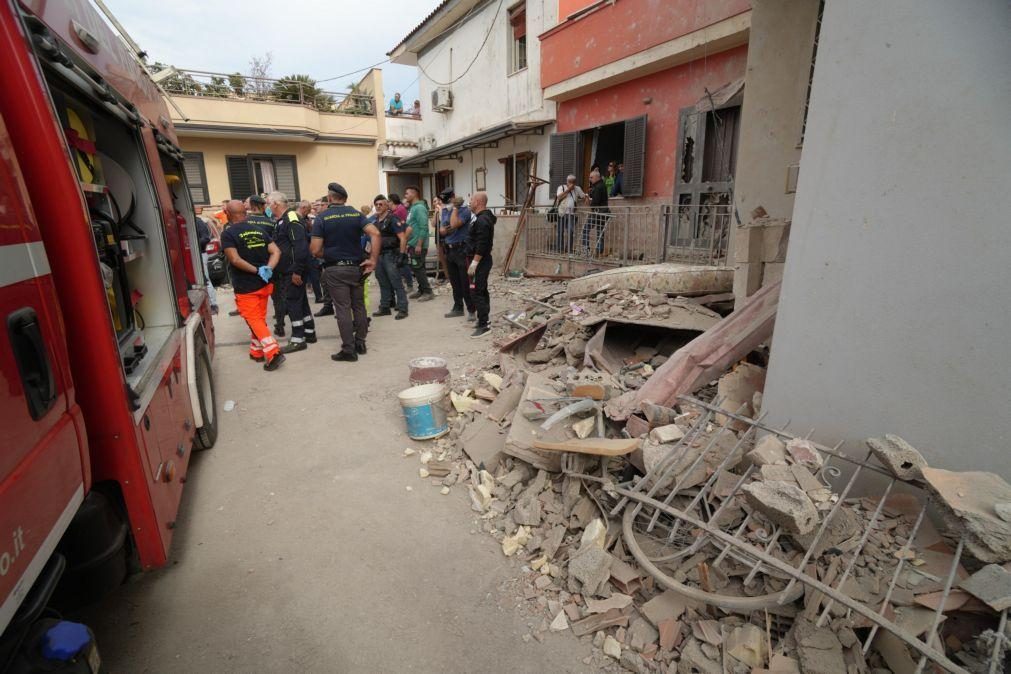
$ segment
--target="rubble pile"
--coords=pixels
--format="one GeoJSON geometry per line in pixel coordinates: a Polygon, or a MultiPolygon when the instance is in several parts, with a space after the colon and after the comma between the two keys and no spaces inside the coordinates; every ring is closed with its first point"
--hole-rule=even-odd
{"type": "Polygon", "coordinates": [[[445,493],[463,487],[483,531],[496,539],[504,555],[521,561],[523,604],[535,618],[524,640],[543,640],[548,633],[570,632],[593,646],[584,663],[601,669],[643,672],[913,672],[925,652],[928,664],[955,671],[1001,671],[1011,644],[1006,615],[1011,603],[1011,488],[996,475],[932,470],[916,449],[896,436],[868,440],[867,460],[854,461],[809,441],[761,427],[751,419],[761,413],[764,368],[743,360],[706,388],[706,395],[669,407],[645,403],[622,425],[607,417],[606,402],[642,386],[687,339],[682,335],[638,330],[615,339],[605,318],[650,319],[698,303],[651,293],[604,289],[574,301],[546,284],[525,286],[514,298],[521,307],[501,315],[512,334],[499,333],[502,349],[453,381],[451,433],[420,454],[419,474],[445,493]]]}

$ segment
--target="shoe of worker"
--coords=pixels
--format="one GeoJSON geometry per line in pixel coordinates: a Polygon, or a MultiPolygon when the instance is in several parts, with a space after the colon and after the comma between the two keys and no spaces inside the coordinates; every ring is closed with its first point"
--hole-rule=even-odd
{"type": "Polygon", "coordinates": [[[284,325],[277,325],[274,329],[273,334],[277,337],[284,337],[286,333],[285,334],[285,329],[284,325]]]}
{"type": "Polygon", "coordinates": [[[420,290],[419,291],[413,292],[409,295],[410,300],[411,299],[417,299],[421,297],[422,293],[420,290]]]}
{"type": "Polygon", "coordinates": [[[277,369],[285,360],[284,354],[279,352],[278,354],[265,363],[263,367],[265,371],[273,371],[277,369]]]}
{"type": "Polygon", "coordinates": [[[366,343],[362,342],[358,342],[355,349],[357,355],[363,355],[367,354],[367,348],[366,343]]]}
{"type": "Polygon", "coordinates": [[[332,315],[335,313],[334,308],[332,304],[325,304],[319,311],[314,314],[313,313],[314,317],[320,317],[332,315]]]}
{"type": "Polygon", "coordinates": [[[476,323],[477,319],[477,317],[476,312],[468,312],[468,316],[467,317],[466,322],[471,323],[476,323]]]}
{"type": "Polygon", "coordinates": [[[317,336],[313,333],[309,334],[306,334],[305,339],[306,344],[315,344],[318,340],[317,336]]]}
{"type": "Polygon", "coordinates": [[[358,359],[358,354],[353,352],[347,352],[343,350],[339,352],[331,355],[331,360],[340,362],[342,361],[351,362],[356,362],[358,359]]]}
{"type": "Polygon", "coordinates": [[[405,319],[408,317],[408,313],[409,312],[401,310],[397,312],[395,316],[395,320],[400,320],[405,319]]]}
{"type": "Polygon", "coordinates": [[[416,300],[422,302],[430,301],[434,299],[434,293],[430,292],[426,292],[424,293],[420,293],[420,295],[416,300]]]}
{"type": "Polygon", "coordinates": [[[465,315],[463,309],[454,309],[444,315],[445,318],[450,318],[461,317],[465,315]]]}
{"type": "Polygon", "coordinates": [[[378,317],[392,315],[393,311],[389,308],[381,308],[371,314],[374,317],[378,317]]]}
{"type": "Polygon", "coordinates": [[[475,328],[471,335],[471,338],[479,338],[484,336],[491,332],[490,326],[486,325],[480,325],[475,328]]]}
{"type": "Polygon", "coordinates": [[[298,352],[307,350],[308,346],[306,342],[302,341],[303,342],[291,342],[287,344],[280,350],[282,354],[286,354],[298,352]]]}
{"type": "Polygon", "coordinates": [[[230,316],[237,316],[239,315],[239,311],[237,309],[235,310],[229,311],[228,314],[230,316]]]}

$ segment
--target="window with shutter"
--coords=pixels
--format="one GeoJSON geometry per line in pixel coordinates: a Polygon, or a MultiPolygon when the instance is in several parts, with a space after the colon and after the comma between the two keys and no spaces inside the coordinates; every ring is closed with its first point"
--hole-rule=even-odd
{"type": "Polygon", "coordinates": [[[551,182],[550,193],[553,197],[558,187],[564,184],[567,176],[571,174],[576,176],[578,184],[582,184],[579,158],[580,132],[571,132],[552,134],[550,140],[550,158],[549,177],[551,182]]]}
{"type": "Polygon", "coordinates": [[[184,152],[184,171],[187,185],[190,192],[191,200],[195,206],[210,205],[210,200],[203,157],[201,152],[184,152]]]}
{"type": "Polygon", "coordinates": [[[296,201],[300,199],[298,187],[296,161],[294,156],[285,157],[281,156],[272,157],[274,168],[277,190],[283,193],[288,197],[289,201],[296,201]]]}
{"type": "Polygon", "coordinates": [[[229,184],[230,198],[233,199],[243,200],[253,194],[254,187],[250,163],[246,156],[226,156],[226,166],[229,184]]]}
{"type": "Polygon", "coordinates": [[[510,73],[519,71],[527,67],[526,36],[526,24],[525,1],[509,10],[509,24],[508,29],[510,33],[509,52],[510,73]]]}
{"type": "Polygon", "coordinates": [[[646,115],[624,121],[624,154],[623,159],[624,167],[622,181],[622,194],[627,197],[639,197],[643,196],[644,181],[645,145],[647,117],[646,115]]]}

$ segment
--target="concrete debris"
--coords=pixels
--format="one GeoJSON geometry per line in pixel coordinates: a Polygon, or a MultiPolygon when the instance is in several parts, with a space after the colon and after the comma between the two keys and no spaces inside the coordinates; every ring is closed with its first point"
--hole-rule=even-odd
{"type": "Polygon", "coordinates": [[[1001,564],[1011,561],[1011,523],[1001,518],[995,508],[996,504],[1011,502],[1011,486],[996,474],[981,472],[955,472],[939,469],[924,467],[921,471],[928,488],[939,498],[938,507],[950,530],[963,533],[968,552],[981,562],[1001,564]]]}
{"type": "Polygon", "coordinates": [[[905,480],[915,480],[921,478],[921,469],[927,466],[927,463],[921,454],[911,445],[897,435],[887,434],[882,438],[869,438],[866,443],[876,458],[897,478],[905,480]]]}
{"type": "Polygon", "coordinates": [[[770,481],[766,482],[753,482],[742,486],[749,505],[763,514],[774,524],[782,527],[792,534],[807,534],[813,531],[820,521],[818,510],[806,493],[796,486],[787,482],[770,481]]]}
{"type": "Polygon", "coordinates": [[[754,448],[746,456],[752,465],[758,466],[773,465],[786,465],[786,446],[780,438],[773,434],[769,434],[762,437],[756,444],[754,448]]]}
{"type": "Polygon", "coordinates": [[[602,649],[604,654],[617,660],[621,658],[621,646],[617,640],[609,635],[605,637],[602,649]]]}
{"type": "Polygon", "coordinates": [[[991,564],[984,567],[967,579],[962,581],[959,587],[983,602],[996,611],[1002,611],[1011,607],[1011,571],[995,564],[991,564]]]}
{"type": "Polygon", "coordinates": [[[921,654],[883,627],[865,655],[862,642],[873,622],[848,607],[857,602],[893,621],[900,633],[917,635],[972,671],[987,670],[1000,611],[1011,608],[1010,567],[998,566],[1011,560],[1011,487],[994,475],[931,470],[913,448],[893,434],[867,441],[880,463],[903,484],[882,503],[871,495],[880,488],[867,469],[847,495],[840,492],[847,479],[832,472],[843,460],[811,441],[769,431],[760,437],[746,419],[760,412],[764,375],[759,344],[770,336],[779,287],[765,287],[726,321],[686,298],[653,290],[603,287],[579,299],[558,296],[560,286],[524,279],[522,295],[533,299],[511,315],[528,329],[507,334],[509,322],[496,321],[493,336],[502,347],[453,366],[456,413],[450,416],[450,434],[426,446],[421,470],[444,495],[457,483],[467,488],[477,530],[491,535],[521,571],[519,608],[530,616],[527,643],[542,641],[548,632],[570,631],[594,645],[587,669],[728,674],[740,672],[875,672],[917,662],[921,654]],[[679,522],[667,512],[648,530],[652,506],[640,500],[630,539],[616,507],[630,483],[693,519],[679,522]],[[845,600],[834,600],[799,581],[783,596],[791,577],[764,561],[770,558],[794,567],[805,561],[804,574],[840,591],[845,600]],[[700,309],[690,320],[712,321],[715,327],[688,343],[655,325],[685,320],[690,305],[700,309]],[[926,516],[913,536],[913,528],[925,500],[923,484],[931,491],[948,528],[939,531],[926,516]],[[957,568],[952,592],[943,594],[959,536],[965,536],[965,554],[991,566],[966,561],[957,568]],[[701,524],[721,530],[736,542],[723,554],[727,539],[715,540],[701,524]],[[931,635],[933,608],[941,608],[942,639],[931,635]],[[544,421],[576,403],[577,413],[557,415],[547,430],[544,421]],[[687,402],[683,392],[718,405],[687,402]]]}

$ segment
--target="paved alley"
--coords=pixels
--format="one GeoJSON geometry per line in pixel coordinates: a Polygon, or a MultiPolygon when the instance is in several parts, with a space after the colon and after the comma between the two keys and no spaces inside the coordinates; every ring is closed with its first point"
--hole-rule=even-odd
{"type": "Polygon", "coordinates": [[[413,306],[409,320],[374,319],[368,354],[356,364],[334,364],[328,357],[337,347],[334,319],[320,319],[321,341],[307,352],[292,355],[277,373],[266,373],[247,359],[246,328],[237,317],[226,316],[233,301],[224,293],[216,322],[218,346],[214,362],[221,433],[216,448],[193,457],[169,565],[165,569],[135,576],[87,614],[110,672],[352,672],[578,671],[591,648],[569,635],[523,642],[531,627],[516,608],[517,599],[498,588],[519,573],[516,561],[503,557],[498,542],[476,530],[465,487],[458,486],[447,496],[418,476],[418,463],[401,456],[406,446],[421,447],[407,439],[395,395],[407,385],[407,360],[418,355],[441,355],[456,364],[461,353],[488,348],[491,340],[471,340],[461,320],[444,320],[446,298],[413,306]],[[235,411],[222,412],[226,400],[235,400],[235,411]]]}

